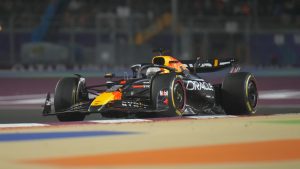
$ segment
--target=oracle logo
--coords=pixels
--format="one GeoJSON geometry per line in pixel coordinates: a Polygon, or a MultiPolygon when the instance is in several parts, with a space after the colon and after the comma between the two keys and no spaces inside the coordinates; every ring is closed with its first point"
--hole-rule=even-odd
{"type": "Polygon", "coordinates": [[[212,85],[211,84],[204,81],[192,81],[190,80],[186,82],[186,89],[189,90],[208,90],[212,91],[214,90],[212,85]]]}

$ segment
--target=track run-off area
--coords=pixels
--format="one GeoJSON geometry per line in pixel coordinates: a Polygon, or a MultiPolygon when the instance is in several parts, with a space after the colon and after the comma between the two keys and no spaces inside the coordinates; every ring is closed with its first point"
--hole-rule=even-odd
{"type": "Polygon", "coordinates": [[[286,114],[282,115],[255,116],[249,117],[225,116],[199,116],[179,118],[155,119],[135,119],[95,120],[76,123],[25,123],[17,125],[12,124],[0,125],[0,146],[1,150],[0,163],[2,168],[201,168],[298,168],[300,164],[300,114],[286,114]]]}

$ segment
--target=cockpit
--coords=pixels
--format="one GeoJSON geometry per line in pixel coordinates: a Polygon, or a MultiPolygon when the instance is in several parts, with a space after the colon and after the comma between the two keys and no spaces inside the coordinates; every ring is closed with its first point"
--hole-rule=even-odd
{"type": "Polygon", "coordinates": [[[186,66],[176,59],[170,56],[155,56],[152,60],[152,66],[148,64],[141,64],[133,65],[131,68],[133,72],[133,77],[141,77],[143,76],[150,77],[154,75],[159,72],[162,73],[170,73],[170,71],[174,71],[177,73],[181,73],[188,70],[186,67],[186,66]]]}
{"type": "MultiPolygon", "coordinates": [[[[185,71],[183,70],[187,70],[186,66],[179,61],[173,57],[169,56],[157,56],[153,58],[152,61],[153,64],[161,65],[169,67],[175,69],[176,72],[180,72],[178,73],[185,71]]],[[[166,71],[165,73],[167,73],[166,71]]]]}

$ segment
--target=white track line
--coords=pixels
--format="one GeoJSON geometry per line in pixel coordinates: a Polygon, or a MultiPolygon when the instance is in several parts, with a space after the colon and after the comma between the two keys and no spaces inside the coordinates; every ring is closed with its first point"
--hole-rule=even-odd
{"type": "MultiPolygon", "coordinates": [[[[44,104],[46,98],[46,94],[34,94],[30,95],[24,95],[6,96],[0,96],[0,105],[24,105],[28,104],[29,105],[36,104],[40,104],[40,105],[44,104]]],[[[51,97],[52,99],[53,102],[53,97],[51,97]]]]}
{"type": "MultiPolygon", "coordinates": [[[[41,99],[43,98],[39,99],[28,99],[20,100],[4,101],[0,101],[0,105],[33,105],[38,104],[43,105],[45,102],[45,98],[41,99]]],[[[53,98],[52,101],[53,103],[53,98]]]]}
{"type": "MultiPolygon", "coordinates": [[[[83,121],[82,125],[83,124],[93,123],[104,124],[111,124],[130,123],[136,123],[149,122],[153,122],[156,120],[146,119],[115,119],[111,120],[97,120],[83,121]]],[[[12,124],[0,124],[0,129],[3,128],[25,128],[36,127],[55,126],[62,126],[66,124],[64,123],[52,125],[51,124],[33,123],[14,123],[12,124]]],[[[184,118],[189,119],[205,119],[222,118],[231,118],[236,117],[238,116],[226,115],[214,115],[210,116],[208,115],[204,115],[202,116],[193,116],[183,117],[184,120],[184,118]]],[[[168,119],[169,121],[169,118],[165,118],[168,119]]],[[[161,121],[160,119],[159,121],[161,121]]]]}
{"type": "Polygon", "coordinates": [[[13,124],[0,124],[0,128],[12,128],[27,127],[39,127],[50,126],[49,124],[35,123],[15,123],[13,124]]]}
{"type": "Polygon", "coordinates": [[[274,100],[281,99],[300,99],[300,91],[294,90],[271,90],[267,91],[260,91],[259,94],[259,99],[270,99],[274,100]]]}
{"type": "Polygon", "coordinates": [[[197,116],[188,116],[184,118],[197,119],[206,119],[221,118],[232,118],[237,117],[239,116],[229,115],[201,115],[197,116]]]}
{"type": "Polygon", "coordinates": [[[124,123],[132,123],[147,122],[151,122],[154,120],[144,119],[115,119],[113,120],[92,120],[87,122],[89,122],[96,123],[105,124],[109,124],[124,123]]]}
{"type": "Polygon", "coordinates": [[[40,98],[46,98],[46,95],[48,94],[29,94],[25,95],[20,95],[4,96],[0,96],[0,101],[3,101],[16,100],[33,99],[40,98]]]}
{"type": "MultiPolygon", "coordinates": [[[[40,105],[44,104],[46,98],[46,94],[33,94],[29,95],[25,95],[5,96],[0,96],[0,105],[22,105],[29,104],[27,105],[36,104],[40,104],[40,105]]],[[[298,90],[291,90],[285,89],[287,90],[271,90],[259,91],[259,99],[264,100],[272,100],[291,99],[300,99],[300,91],[298,90]]],[[[51,100],[53,103],[53,94],[51,94],[51,100]]],[[[91,98],[95,96],[89,96],[91,98]]]]}

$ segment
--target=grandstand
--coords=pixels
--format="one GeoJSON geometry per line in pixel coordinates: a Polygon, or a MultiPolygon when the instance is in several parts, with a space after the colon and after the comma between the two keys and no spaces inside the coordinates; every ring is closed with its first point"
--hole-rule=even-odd
{"type": "Polygon", "coordinates": [[[9,69],[17,65],[34,65],[38,64],[49,65],[64,65],[68,68],[72,68],[76,65],[89,65],[108,66],[116,64],[123,65],[146,61],[150,58],[152,48],[161,47],[170,48],[177,57],[182,59],[224,57],[237,57],[243,64],[259,66],[300,66],[300,33],[299,29],[300,23],[300,1],[292,0],[202,0],[65,0],[2,0],[0,6],[0,69],[9,69]]]}

